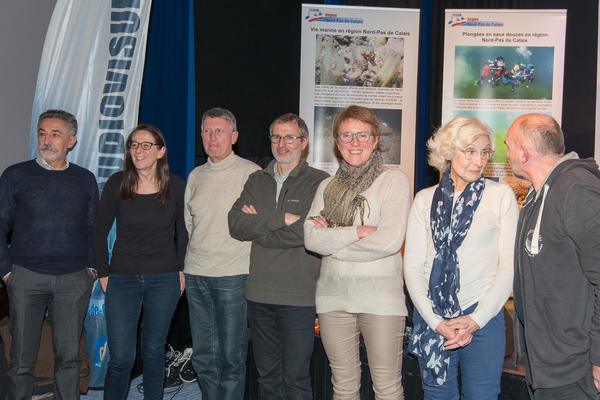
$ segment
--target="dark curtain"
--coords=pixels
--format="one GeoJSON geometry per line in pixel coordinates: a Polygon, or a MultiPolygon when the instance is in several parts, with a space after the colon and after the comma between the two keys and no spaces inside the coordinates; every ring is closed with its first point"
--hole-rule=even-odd
{"type": "Polygon", "coordinates": [[[185,178],[193,165],[193,151],[188,158],[188,135],[194,139],[195,114],[189,117],[193,110],[188,108],[188,102],[193,100],[194,91],[188,96],[188,87],[194,83],[188,79],[188,57],[194,57],[193,49],[189,50],[190,8],[188,4],[189,0],[182,0],[175,2],[167,0],[153,0],[149,28],[144,75],[139,112],[139,122],[156,125],[163,133],[166,139],[170,169],[177,174],[185,178]],[[187,121],[191,119],[191,126],[187,121]]]}
{"type": "MultiPolygon", "coordinates": [[[[278,116],[287,112],[299,113],[300,45],[301,0],[276,1],[262,0],[247,2],[227,0],[217,2],[195,0],[196,75],[197,87],[196,98],[198,110],[196,128],[199,133],[202,113],[212,107],[219,106],[229,109],[237,118],[239,138],[234,150],[237,154],[263,165],[271,158],[270,145],[267,138],[269,124],[278,116]]],[[[199,134],[197,135],[196,150],[196,165],[203,163],[206,159],[199,134]]]]}

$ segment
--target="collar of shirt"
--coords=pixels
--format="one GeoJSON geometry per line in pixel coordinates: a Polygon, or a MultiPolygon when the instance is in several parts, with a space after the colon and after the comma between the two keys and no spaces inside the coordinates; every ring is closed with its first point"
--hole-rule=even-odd
{"type": "Polygon", "coordinates": [[[277,204],[278,198],[283,184],[293,169],[291,169],[286,172],[282,175],[279,175],[278,170],[278,163],[276,162],[273,164],[274,178],[277,184],[275,200],[277,204]]]}
{"type": "MultiPolygon", "coordinates": [[[[50,165],[48,163],[41,155],[36,156],[36,161],[42,168],[55,171],[55,169],[50,165]]],[[[59,171],[66,170],[69,166],[70,164],[68,160],[66,160],[66,164],[61,168],[57,170],[59,171]]]]}

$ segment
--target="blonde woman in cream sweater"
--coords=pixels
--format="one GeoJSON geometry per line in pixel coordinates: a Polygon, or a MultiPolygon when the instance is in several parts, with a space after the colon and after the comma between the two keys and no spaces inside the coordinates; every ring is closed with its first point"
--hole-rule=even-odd
{"type": "Polygon", "coordinates": [[[381,155],[377,150],[380,134],[379,123],[373,111],[365,107],[351,106],[337,113],[334,123],[333,132],[336,145],[343,159],[336,175],[321,182],[304,226],[306,248],[323,256],[320,275],[316,290],[316,308],[319,318],[321,338],[330,363],[335,400],[359,399],[360,379],[359,338],[362,333],[367,352],[376,400],[404,399],[401,378],[403,335],[407,312],[403,290],[401,247],[403,243],[410,200],[410,186],[406,175],[399,170],[384,170],[381,155]]]}
{"type": "Polygon", "coordinates": [[[437,131],[428,143],[430,164],[442,173],[440,184],[420,191],[416,196],[409,215],[405,251],[405,279],[415,310],[413,318],[414,328],[409,350],[419,358],[425,400],[498,400],[504,356],[505,327],[502,308],[511,291],[513,275],[513,251],[518,212],[515,196],[508,185],[485,179],[482,174],[484,167],[494,152],[494,138],[492,130],[480,120],[468,117],[457,117],[437,131]],[[462,380],[462,398],[458,386],[458,364],[462,380]]]}

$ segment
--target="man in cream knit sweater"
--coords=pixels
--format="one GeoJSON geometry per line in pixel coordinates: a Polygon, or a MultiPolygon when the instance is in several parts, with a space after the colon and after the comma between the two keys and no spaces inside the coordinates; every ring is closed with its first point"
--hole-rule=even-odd
{"type": "Polygon", "coordinates": [[[229,233],[227,213],[239,196],[248,177],[251,173],[260,169],[257,165],[234,154],[232,148],[238,137],[235,117],[230,111],[220,108],[212,108],[205,112],[202,118],[202,142],[209,159],[206,163],[194,169],[189,175],[185,195],[185,222],[190,237],[185,260],[186,290],[189,307],[193,349],[192,364],[197,374],[203,400],[239,400],[244,397],[245,369],[248,335],[245,290],[249,266],[250,242],[243,242],[232,238],[229,233]]]}

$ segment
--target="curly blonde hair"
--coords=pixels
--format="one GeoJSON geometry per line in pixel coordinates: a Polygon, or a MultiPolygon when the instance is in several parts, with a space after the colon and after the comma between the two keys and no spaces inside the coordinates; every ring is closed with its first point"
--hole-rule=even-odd
{"type": "Polygon", "coordinates": [[[427,147],[429,151],[428,161],[430,165],[443,173],[450,167],[451,161],[455,154],[457,148],[463,148],[474,142],[478,136],[488,136],[492,150],[495,150],[495,143],[493,131],[486,123],[479,119],[471,117],[458,116],[453,119],[443,126],[439,128],[427,142],[427,147]]]}

